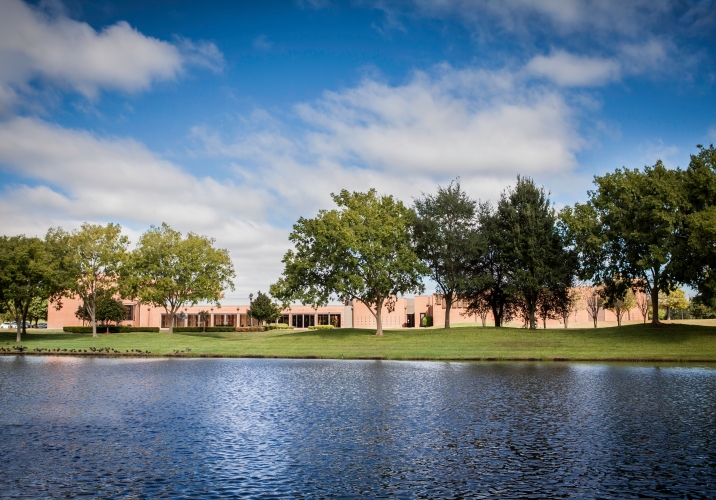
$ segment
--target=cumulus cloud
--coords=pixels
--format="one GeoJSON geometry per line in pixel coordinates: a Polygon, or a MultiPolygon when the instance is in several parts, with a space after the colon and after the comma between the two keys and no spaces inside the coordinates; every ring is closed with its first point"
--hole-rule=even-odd
{"type": "Polygon", "coordinates": [[[215,46],[207,42],[193,43],[187,40],[180,40],[178,46],[144,35],[123,21],[97,31],[87,24],[70,19],[61,13],[44,11],[27,5],[21,0],[0,0],[0,104],[8,105],[18,98],[18,94],[27,91],[31,82],[37,79],[76,91],[91,99],[96,97],[100,89],[107,89],[134,92],[148,89],[154,81],[173,79],[189,64],[200,64],[214,69],[222,64],[223,58],[215,46]]]}
{"type": "Polygon", "coordinates": [[[232,159],[237,176],[248,179],[261,179],[268,184],[287,210],[279,216],[289,219],[298,215],[312,216],[318,208],[330,206],[329,193],[342,189],[363,190],[374,187],[408,202],[422,191],[432,191],[438,182],[445,183],[458,175],[474,197],[493,198],[519,173],[539,178],[570,178],[577,164],[576,155],[588,143],[577,131],[574,105],[566,102],[558,92],[525,83],[522,79],[507,71],[459,70],[444,65],[430,73],[418,72],[406,84],[394,86],[370,78],[353,88],[325,93],[319,100],[297,105],[295,111],[303,126],[298,133],[285,130],[279,122],[260,111],[249,119],[248,129],[229,137],[207,127],[194,127],[192,134],[202,147],[197,153],[232,159]]]}
{"type": "MultiPolygon", "coordinates": [[[[49,226],[58,224],[68,228],[75,227],[84,221],[112,221],[124,223],[136,234],[151,225],[165,222],[180,230],[198,232],[216,237],[219,244],[230,249],[239,275],[238,284],[254,287],[267,281],[267,276],[277,276],[280,271],[280,258],[287,247],[286,232],[265,222],[264,215],[268,200],[260,185],[246,185],[227,179],[193,176],[176,165],[157,156],[140,143],[131,139],[99,137],[91,133],[59,127],[33,118],[16,118],[0,124],[0,166],[33,182],[6,187],[0,206],[3,234],[26,233],[42,234],[49,226]]],[[[237,292],[246,295],[251,289],[241,289],[237,292]]]]}
{"type": "Polygon", "coordinates": [[[620,79],[621,65],[615,60],[577,56],[559,49],[548,56],[539,55],[530,60],[524,69],[533,76],[546,78],[561,86],[569,87],[574,86],[600,86],[620,79]]]}

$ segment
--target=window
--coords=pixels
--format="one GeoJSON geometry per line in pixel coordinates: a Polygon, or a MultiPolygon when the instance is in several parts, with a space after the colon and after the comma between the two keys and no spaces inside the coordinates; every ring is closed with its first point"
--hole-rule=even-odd
{"type": "Polygon", "coordinates": [[[214,326],[236,326],[236,314],[214,314],[214,326]]]}
{"type": "Polygon", "coordinates": [[[288,325],[289,323],[289,315],[281,315],[279,319],[278,318],[278,323],[282,323],[288,325]]]}
{"type": "Polygon", "coordinates": [[[327,314],[319,314],[318,317],[318,325],[329,325],[329,315],[327,314]]]}
{"type": "Polygon", "coordinates": [[[123,305],[123,306],[125,310],[125,315],[124,320],[127,321],[133,321],[134,319],[134,305],[123,305]]]}

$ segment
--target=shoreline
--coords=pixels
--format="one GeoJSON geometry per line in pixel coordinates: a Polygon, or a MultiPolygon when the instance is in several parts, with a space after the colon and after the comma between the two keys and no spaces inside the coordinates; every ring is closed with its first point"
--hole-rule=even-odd
{"type": "Polygon", "coordinates": [[[601,362],[610,363],[697,363],[716,364],[716,358],[689,359],[671,358],[655,358],[611,357],[602,358],[528,357],[467,357],[463,358],[423,357],[395,357],[373,356],[351,357],[333,357],[314,355],[294,356],[244,354],[233,355],[217,354],[199,354],[193,355],[171,354],[115,354],[44,352],[0,352],[0,356],[67,357],[79,358],[146,359],[276,359],[299,360],[297,359],[316,360],[371,361],[401,361],[464,362],[519,362],[542,363],[569,363],[580,362],[597,363],[601,362]]]}

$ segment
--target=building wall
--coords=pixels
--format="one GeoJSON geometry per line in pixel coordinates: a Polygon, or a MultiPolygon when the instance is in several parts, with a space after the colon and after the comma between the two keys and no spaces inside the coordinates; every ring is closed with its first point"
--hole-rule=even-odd
{"type": "MultiPolygon", "coordinates": [[[[444,326],[445,320],[444,300],[436,294],[411,298],[397,298],[392,312],[385,306],[382,311],[383,329],[406,328],[409,323],[409,314],[413,315],[415,327],[419,327],[422,316],[433,316],[433,326],[444,326]]],[[[295,305],[281,312],[288,317],[288,324],[293,324],[293,315],[313,316],[313,324],[319,324],[318,315],[340,316],[340,328],[362,328],[377,329],[375,317],[361,301],[353,301],[347,305],[336,305],[314,308],[310,306],[295,305]]],[[[48,312],[48,328],[61,328],[65,326],[79,326],[83,323],[74,315],[81,302],[79,299],[62,299],[62,306],[59,310],[50,304],[48,312]]],[[[246,314],[250,306],[214,306],[202,305],[184,307],[179,311],[189,315],[205,311],[211,314],[210,326],[215,325],[215,315],[235,315],[235,325],[242,326],[249,324],[246,314]]],[[[161,319],[166,310],[130,301],[122,301],[126,305],[135,307],[133,320],[122,321],[121,325],[162,327],[161,319]]],[[[467,315],[465,305],[459,302],[452,307],[450,318],[451,324],[462,323],[470,323],[481,324],[481,318],[476,315],[467,315]]],[[[583,301],[570,316],[568,324],[593,322],[583,301]]],[[[616,322],[615,313],[601,309],[598,316],[598,322],[616,322]]],[[[641,312],[636,307],[624,315],[624,320],[644,320],[641,312]]],[[[563,320],[547,320],[547,327],[555,327],[563,325],[563,320]]],[[[488,324],[494,324],[492,314],[488,314],[487,320],[488,324]]],[[[175,326],[185,326],[185,322],[175,326]]],[[[519,318],[512,321],[519,322],[519,318]]]]}

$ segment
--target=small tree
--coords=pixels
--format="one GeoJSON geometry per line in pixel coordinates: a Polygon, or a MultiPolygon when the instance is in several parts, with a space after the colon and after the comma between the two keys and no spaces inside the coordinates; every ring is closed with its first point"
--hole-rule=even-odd
{"type": "Polygon", "coordinates": [[[630,309],[634,307],[635,303],[634,297],[629,280],[619,277],[610,277],[606,282],[601,292],[604,299],[604,308],[613,312],[617,319],[618,326],[622,326],[622,318],[630,309]]]}
{"type": "Polygon", "coordinates": [[[575,312],[583,301],[582,294],[580,289],[576,287],[569,289],[568,294],[561,310],[561,314],[563,322],[565,328],[568,328],[569,320],[571,314],[575,312]]]}
{"type": "Polygon", "coordinates": [[[598,322],[598,315],[599,311],[603,308],[603,299],[600,291],[595,288],[593,288],[587,295],[585,302],[588,315],[592,318],[595,328],[597,328],[598,322]]]}
{"type": "Polygon", "coordinates": [[[106,333],[109,333],[109,323],[113,322],[116,324],[123,320],[126,315],[126,310],[120,301],[110,297],[105,297],[97,304],[96,319],[106,326],[106,333]]]}
{"type": "Polygon", "coordinates": [[[650,303],[649,305],[649,300],[647,294],[643,291],[637,291],[635,295],[635,299],[636,305],[643,317],[643,321],[645,325],[648,318],[648,314],[650,303]]]}
{"type": "Polygon", "coordinates": [[[39,320],[47,320],[48,310],[48,300],[43,298],[35,297],[31,302],[28,311],[28,319],[31,324],[34,322],[36,328],[39,320]]]}
{"type": "Polygon", "coordinates": [[[295,300],[315,306],[326,304],[332,297],[343,301],[358,300],[368,308],[375,318],[377,326],[376,335],[383,336],[382,317],[383,308],[393,311],[397,295],[422,291],[424,287],[422,278],[429,271],[414,252],[409,229],[414,214],[391,196],[380,196],[372,189],[366,193],[342,191],[331,196],[338,206],[337,210],[321,210],[315,219],[299,219],[289,237],[295,246],[295,250],[289,250],[283,258],[284,268],[283,276],[270,288],[270,294],[280,300],[286,305],[295,300]]]}
{"type": "Polygon", "coordinates": [[[258,320],[260,325],[261,323],[274,321],[281,316],[281,308],[274,303],[268,295],[258,291],[256,298],[252,302],[250,310],[248,311],[248,315],[258,320]]]}
{"type": "Polygon", "coordinates": [[[207,310],[203,310],[198,312],[198,316],[200,323],[202,327],[202,332],[203,332],[207,331],[205,330],[210,318],[210,314],[207,310]]]}
{"type": "Polygon", "coordinates": [[[482,326],[485,327],[487,317],[492,309],[486,294],[480,294],[472,297],[471,301],[468,304],[465,315],[467,316],[472,315],[477,315],[481,318],[482,326]]]}
{"type": "Polygon", "coordinates": [[[665,309],[665,319],[671,320],[671,314],[673,310],[683,310],[689,308],[689,302],[682,288],[678,287],[667,295],[661,298],[661,303],[665,309]]]}
{"type": "Polygon", "coordinates": [[[181,233],[170,228],[167,224],[163,223],[161,227],[153,226],[140,237],[138,244],[131,257],[131,277],[127,282],[123,295],[139,297],[143,303],[164,308],[170,319],[169,334],[173,333],[177,311],[186,305],[194,305],[201,301],[208,301],[218,305],[224,289],[234,289],[231,278],[235,276],[233,266],[227,250],[214,248],[214,239],[190,233],[183,239],[181,233]]]}

